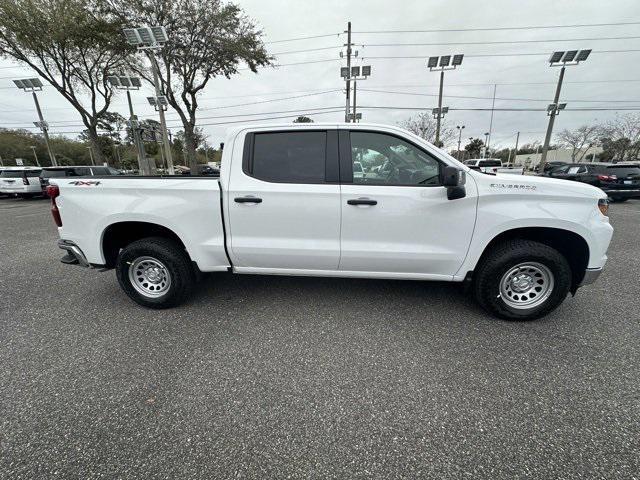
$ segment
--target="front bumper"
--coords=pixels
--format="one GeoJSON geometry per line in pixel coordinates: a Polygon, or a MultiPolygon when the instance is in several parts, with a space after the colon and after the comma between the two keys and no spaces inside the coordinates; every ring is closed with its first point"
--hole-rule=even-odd
{"type": "Polygon", "coordinates": [[[61,249],[66,251],[67,255],[61,259],[62,263],[69,264],[77,264],[83,267],[89,267],[91,266],[86,257],[80,248],[73,242],[69,240],[58,240],[58,247],[61,249]]]}
{"type": "Polygon", "coordinates": [[[602,189],[610,198],[632,198],[640,196],[640,189],[602,189]]]}
{"type": "Polygon", "coordinates": [[[602,267],[598,268],[587,268],[583,278],[578,287],[591,284],[595,282],[603,271],[602,267]]]}

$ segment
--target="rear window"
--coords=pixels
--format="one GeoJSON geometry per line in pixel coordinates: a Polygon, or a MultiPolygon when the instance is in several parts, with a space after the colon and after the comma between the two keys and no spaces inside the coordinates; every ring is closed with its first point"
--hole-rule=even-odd
{"type": "Polygon", "coordinates": [[[93,175],[108,175],[110,174],[109,170],[105,167],[92,167],[91,170],[93,171],[93,175]]]}
{"type": "Polygon", "coordinates": [[[499,160],[483,160],[479,162],[479,166],[482,167],[501,167],[502,165],[501,161],[499,160]]]}
{"type": "Polygon", "coordinates": [[[5,170],[0,173],[0,177],[7,178],[23,178],[24,176],[29,177],[39,177],[41,170],[5,170]]]}
{"type": "Polygon", "coordinates": [[[253,156],[249,166],[250,172],[256,178],[267,181],[293,183],[323,183],[325,179],[325,165],[327,134],[323,131],[300,131],[298,132],[266,133],[258,133],[254,134],[253,156]]]}
{"type": "Polygon", "coordinates": [[[620,165],[621,166],[615,166],[607,167],[607,173],[611,175],[615,175],[620,177],[635,176],[640,176],[640,167],[633,165],[624,166],[620,165]]]}
{"type": "Polygon", "coordinates": [[[61,170],[55,169],[57,170],[46,170],[46,169],[41,172],[40,176],[44,178],[48,178],[63,177],[67,176],[67,171],[63,169],[61,170]]]}

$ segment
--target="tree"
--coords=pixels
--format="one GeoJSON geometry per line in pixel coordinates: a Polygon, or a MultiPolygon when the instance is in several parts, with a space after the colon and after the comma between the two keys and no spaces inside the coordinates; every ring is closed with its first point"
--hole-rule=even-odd
{"type": "Polygon", "coordinates": [[[481,152],[484,147],[484,143],[481,139],[477,138],[473,138],[464,148],[469,154],[469,158],[480,158],[481,152]]]}
{"type": "Polygon", "coordinates": [[[113,92],[106,79],[109,72],[127,72],[131,51],[122,40],[121,23],[116,19],[109,19],[95,14],[95,6],[91,0],[0,0],[0,56],[12,59],[31,68],[62,95],[78,112],[86,128],[89,141],[93,144],[97,162],[101,163],[104,159],[100,149],[97,131],[101,120],[106,115],[111,104],[113,92]]]}
{"type": "MultiPolygon", "coordinates": [[[[435,144],[435,137],[437,126],[436,120],[427,112],[421,112],[415,116],[407,119],[399,123],[399,126],[432,143],[435,144]]],[[[445,121],[441,121],[440,140],[440,145],[436,145],[437,146],[442,147],[456,139],[456,133],[455,129],[448,127],[445,121]]]]}
{"type": "Polygon", "coordinates": [[[623,115],[617,116],[614,120],[610,121],[601,128],[602,135],[601,139],[604,151],[601,155],[601,159],[608,159],[614,161],[622,161],[626,159],[633,160],[637,159],[640,153],[640,114],[636,113],[631,113],[623,115]]]}
{"type": "Polygon", "coordinates": [[[572,163],[581,162],[589,149],[597,144],[601,129],[600,125],[583,125],[574,130],[565,129],[559,132],[556,136],[563,147],[571,148],[571,153],[572,163]]]}
{"type": "Polygon", "coordinates": [[[295,119],[294,119],[293,123],[313,123],[314,121],[310,118],[307,116],[299,116],[295,119]]]}
{"type": "MultiPolygon", "coordinates": [[[[196,153],[196,114],[198,107],[198,96],[213,77],[224,76],[228,78],[237,73],[241,64],[246,64],[251,71],[256,72],[259,66],[270,65],[272,61],[267,52],[262,41],[262,33],[237,5],[216,0],[104,0],[106,11],[133,25],[161,25],[166,27],[170,39],[159,52],[158,58],[161,92],[180,117],[185,135],[185,148],[191,170],[195,171],[197,166],[196,153]]],[[[152,75],[148,69],[140,69],[139,74],[153,84],[152,75]]]]}

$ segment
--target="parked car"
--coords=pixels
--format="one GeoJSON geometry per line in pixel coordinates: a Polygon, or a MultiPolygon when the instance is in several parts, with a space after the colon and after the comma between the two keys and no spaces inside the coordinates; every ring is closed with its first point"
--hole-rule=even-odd
{"type": "Polygon", "coordinates": [[[322,124],[316,123],[237,127],[228,132],[220,177],[184,177],[146,178],[121,176],[80,183],[61,178],[51,179],[52,212],[60,237],[58,246],[66,252],[64,262],[105,269],[115,268],[120,287],[135,302],[154,309],[180,305],[191,291],[200,272],[378,278],[468,282],[480,305],[493,314],[507,319],[532,319],[547,314],[581,286],[594,281],[603,269],[613,231],[607,216],[607,195],[591,185],[530,176],[488,175],[472,170],[424,140],[398,127],[369,124],[322,124]],[[374,151],[391,165],[383,175],[360,178],[354,175],[354,161],[362,151],[374,151]]]}
{"type": "Polygon", "coordinates": [[[548,176],[560,179],[576,181],[586,183],[597,187],[603,190],[612,202],[623,202],[634,197],[640,197],[640,164],[635,164],[583,163],[585,164],[570,164],[554,168],[548,172],[548,176]]]}
{"type": "Polygon", "coordinates": [[[66,166],[44,167],[39,175],[41,188],[42,192],[46,194],[46,188],[50,183],[50,178],[84,177],[110,175],[120,175],[120,172],[115,168],[104,166],[95,166],[66,166]]]}
{"type": "MultiPolygon", "coordinates": [[[[548,172],[559,167],[561,167],[567,165],[567,162],[559,161],[553,161],[549,162],[546,162],[543,167],[541,174],[544,175],[548,174],[548,172]]],[[[539,173],[540,165],[537,165],[535,169],[536,172],[539,173]]]]}
{"type": "Polygon", "coordinates": [[[42,190],[39,181],[39,176],[41,171],[41,167],[6,167],[0,174],[0,192],[6,195],[17,196],[23,198],[30,198],[36,196],[42,195],[42,190]]]}
{"type": "Polygon", "coordinates": [[[516,167],[503,164],[501,160],[497,159],[487,158],[485,159],[470,159],[465,161],[464,164],[471,168],[478,170],[484,173],[495,174],[500,173],[524,175],[524,167],[516,167]]]}

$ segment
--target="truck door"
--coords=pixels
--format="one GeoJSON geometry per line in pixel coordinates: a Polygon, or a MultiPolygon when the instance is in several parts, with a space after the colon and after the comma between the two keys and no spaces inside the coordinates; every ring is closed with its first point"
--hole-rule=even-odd
{"type": "Polygon", "coordinates": [[[425,150],[394,134],[355,129],[340,131],[340,159],[342,186],[341,254],[340,271],[378,272],[425,275],[433,279],[450,279],[462,264],[470,244],[476,216],[477,194],[475,183],[471,180],[466,181],[466,198],[448,201],[446,187],[440,186],[440,169],[445,165],[425,150]],[[364,171],[362,176],[349,175],[350,166],[357,161],[362,164],[364,171]],[[387,165],[381,170],[377,165],[387,165]]]}
{"type": "Polygon", "coordinates": [[[232,259],[239,272],[255,269],[320,270],[338,270],[340,250],[340,190],[338,172],[337,130],[303,128],[277,132],[271,131],[248,133],[238,146],[243,149],[242,161],[234,155],[231,167],[227,201],[230,229],[229,233],[232,259]]]}

